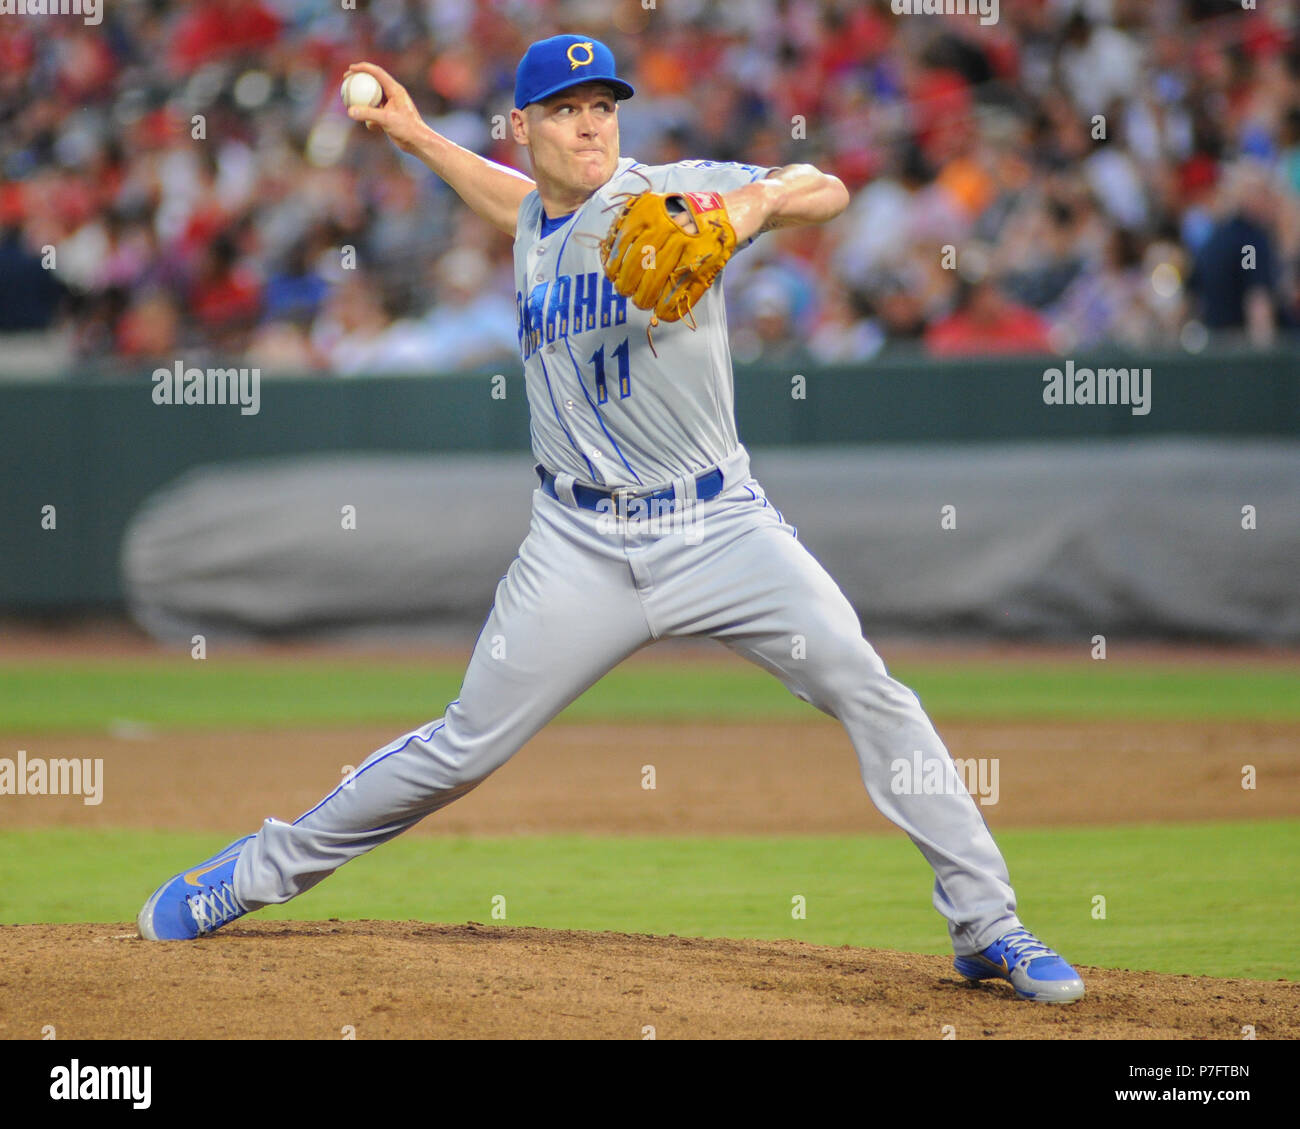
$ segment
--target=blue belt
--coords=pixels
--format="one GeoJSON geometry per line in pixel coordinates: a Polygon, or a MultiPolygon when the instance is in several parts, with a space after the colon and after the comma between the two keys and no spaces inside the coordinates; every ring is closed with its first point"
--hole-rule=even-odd
{"type": "MultiPolygon", "coordinates": [[[[624,487],[607,490],[575,483],[573,487],[574,500],[580,508],[600,512],[614,512],[626,518],[631,503],[634,517],[645,502],[645,517],[675,508],[676,495],[674,486],[648,492],[636,487],[624,487]]],[[[696,495],[699,500],[710,500],[722,492],[725,479],[720,469],[715,468],[696,477],[696,495]]],[[[536,468],[544,492],[559,500],[555,485],[555,476],[539,464],[536,468]]]]}

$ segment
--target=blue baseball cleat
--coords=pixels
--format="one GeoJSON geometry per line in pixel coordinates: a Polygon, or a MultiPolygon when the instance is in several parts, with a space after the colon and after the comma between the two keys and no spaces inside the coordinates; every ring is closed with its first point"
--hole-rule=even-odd
{"type": "Polygon", "coordinates": [[[234,869],[243,845],[255,836],[250,835],[237,840],[193,868],[170,879],[155,891],[142,908],[137,919],[139,934],[143,939],[152,941],[191,940],[211,932],[244,915],[248,910],[236,897],[233,886],[234,869]]]}
{"type": "Polygon", "coordinates": [[[1076,971],[1058,954],[1043,944],[1029,931],[1021,927],[1007,933],[978,954],[955,957],[954,964],[956,970],[969,980],[997,978],[1008,980],[1021,998],[1043,1002],[1067,1003],[1076,1001],[1084,995],[1084,984],[1076,971]]]}

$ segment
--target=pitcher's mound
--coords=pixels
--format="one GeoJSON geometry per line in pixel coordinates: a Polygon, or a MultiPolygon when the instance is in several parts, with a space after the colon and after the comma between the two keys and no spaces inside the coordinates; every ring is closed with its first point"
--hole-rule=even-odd
{"type": "Polygon", "coordinates": [[[941,1038],[950,1032],[954,1038],[1242,1038],[1246,1026],[1265,1039],[1300,1038],[1300,1008],[1295,984],[1080,968],[1089,994],[1077,1004],[1058,1006],[1021,1002],[1004,982],[969,986],[953,971],[950,958],[786,941],[723,940],[411,922],[245,922],[195,943],[154,944],[140,941],[129,924],[0,926],[0,1037],[36,1039],[52,1024],[58,1038],[610,1038],[941,1038]]]}

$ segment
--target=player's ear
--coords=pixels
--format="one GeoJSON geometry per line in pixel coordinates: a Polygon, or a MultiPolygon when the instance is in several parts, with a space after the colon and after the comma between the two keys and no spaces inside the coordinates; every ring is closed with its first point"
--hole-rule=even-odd
{"type": "Polygon", "coordinates": [[[517,144],[528,145],[528,121],[526,111],[512,108],[510,112],[510,119],[513,138],[517,144]]]}

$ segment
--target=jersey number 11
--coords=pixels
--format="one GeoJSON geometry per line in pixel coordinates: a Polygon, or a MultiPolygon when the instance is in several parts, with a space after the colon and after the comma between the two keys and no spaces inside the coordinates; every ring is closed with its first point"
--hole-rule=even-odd
{"type": "MultiPolygon", "coordinates": [[[[617,360],[618,372],[618,384],[620,399],[630,396],[630,374],[629,341],[626,337],[622,342],[610,355],[617,360]]],[[[603,343],[591,358],[591,363],[594,368],[598,404],[605,404],[608,399],[608,391],[605,364],[605,348],[603,343]]]]}

